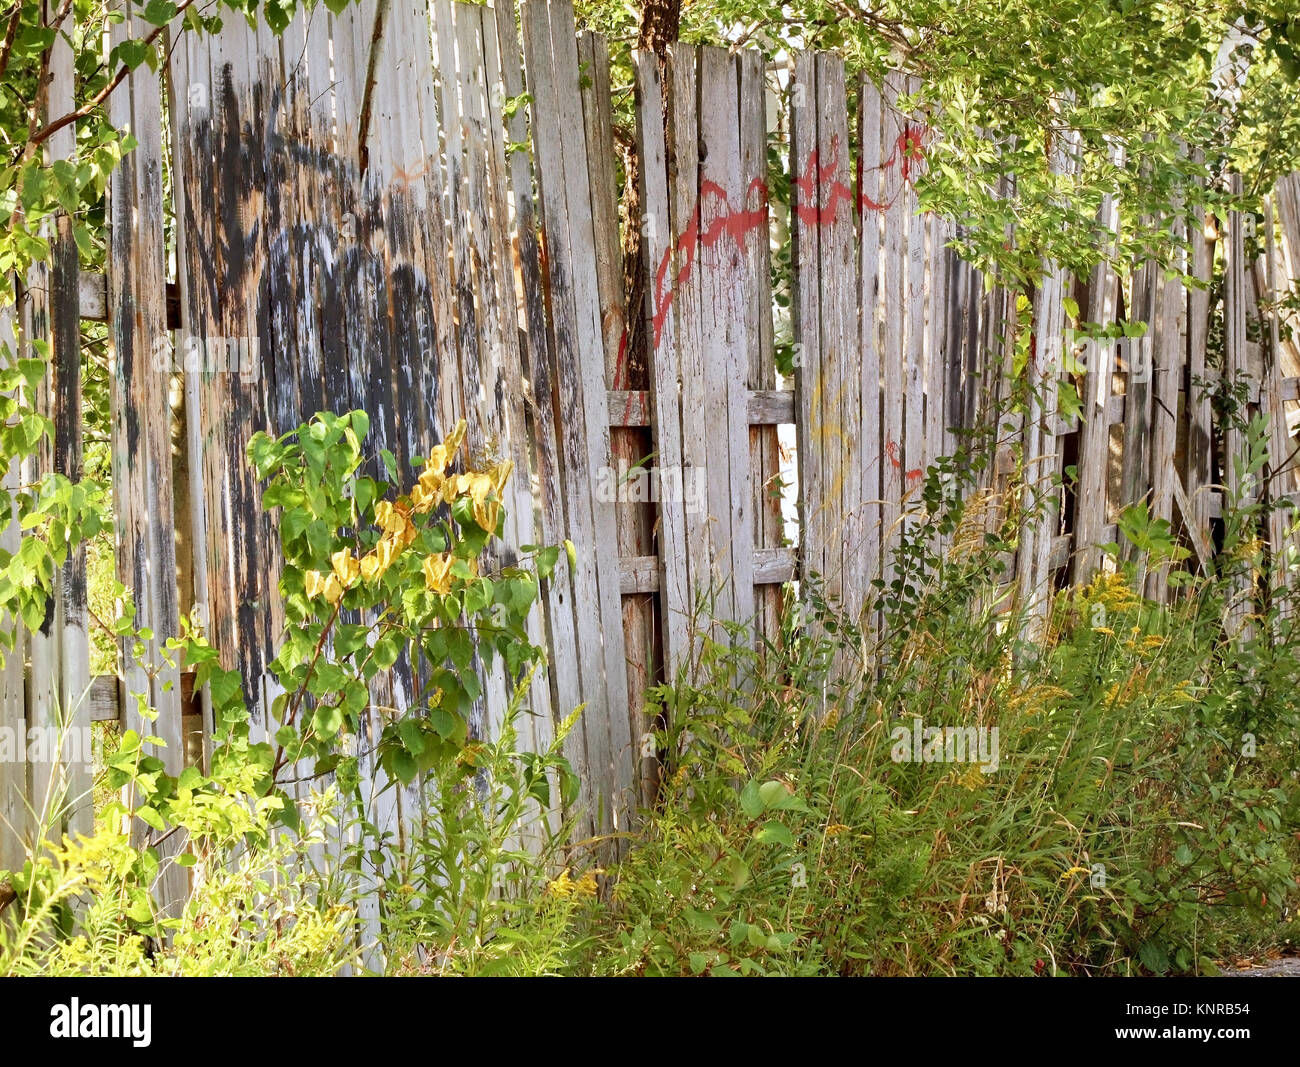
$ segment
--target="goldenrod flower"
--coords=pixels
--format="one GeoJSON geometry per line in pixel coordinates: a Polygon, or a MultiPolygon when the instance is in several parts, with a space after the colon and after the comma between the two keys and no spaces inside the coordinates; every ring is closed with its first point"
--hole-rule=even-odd
{"type": "Polygon", "coordinates": [[[570,878],[570,868],[566,868],[557,878],[548,883],[545,889],[546,895],[562,898],[571,898],[576,899],[595,896],[598,888],[597,875],[604,872],[602,868],[593,868],[588,870],[577,880],[570,878]]]}
{"type": "Polygon", "coordinates": [[[544,891],[546,895],[566,898],[572,895],[575,883],[570,877],[569,868],[565,868],[559,876],[548,883],[544,891]]]}

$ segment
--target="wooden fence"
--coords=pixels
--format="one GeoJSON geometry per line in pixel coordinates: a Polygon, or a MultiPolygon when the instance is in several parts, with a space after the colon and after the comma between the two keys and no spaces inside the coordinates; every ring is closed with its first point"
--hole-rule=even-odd
{"type": "MultiPolygon", "coordinates": [[[[675,45],[662,65],[646,54],[634,61],[645,303],[626,307],[610,67],[603,38],[577,33],[568,1],[488,7],[434,0],[361,0],[338,14],[299,11],[281,38],[232,17],[216,36],[175,35],[161,80],[142,66],[112,98],[113,118],[140,142],[112,180],[108,276],[79,278],[68,232],[56,226],[52,263],[35,271],[1,324],[15,351],[48,338],[54,367],[39,400],[56,422],[53,446],[10,480],[81,470],[79,319],[104,318],[111,343],[117,569],[153,639],[118,678],[89,678],[84,555],[63,568],[43,628],[24,635],[0,678],[0,726],[112,718],[138,728],[137,694],[155,709],[170,771],[180,770],[192,724],[212,725],[162,653],[184,614],[201,622],[243,683],[256,730],[264,730],[274,686],[267,671],[283,625],[275,534],[243,450],[255,430],[286,431],[319,409],[369,411],[373,450],[391,449],[403,473],[463,415],[474,456],[516,461],[502,563],[524,544],[574,541],[577,565],[549,581],[531,633],[548,651],[547,679],[530,690],[527,745],[548,745],[561,716],[586,705],[567,751],[582,780],[581,825],[589,834],[625,828],[656,786],[645,692],[689,662],[696,633],[718,619],[777,634],[783,584],[813,572],[848,613],[860,618],[906,524],[924,517],[918,489],[927,467],[955,450],[960,430],[990,424],[1009,398],[1015,329],[1032,315],[1035,403],[1003,437],[988,487],[995,495],[1019,476],[1054,504],[1024,526],[1013,572],[1021,602],[1041,619],[1053,585],[1088,577],[1123,505],[1141,500],[1174,524],[1201,566],[1212,556],[1222,484],[1235,493],[1241,428],[1216,422],[1202,385],[1219,374],[1207,356],[1211,321],[1224,326],[1224,370],[1270,420],[1273,456],[1289,456],[1300,361],[1273,298],[1300,278],[1300,178],[1278,186],[1260,255],[1246,259],[1246,219],[1203,220],[1186,274],[1208,283],[1219,250],[1225,289],[1210,291],[1140,264],[1130,285],[1106,270],[1073,280],[1048,263],[1028,310],[952,252],[953,223],[918,209],[916,186],[935,133],[906,106],[922,88],[912,79],[851,80],[837,55],[801,53],[779,77],[754,53],[675,45]],[[1065,374],[1067,299],[1091,322],[1145,322],[1148,340],[1088,351],[1087,374],[1065,374]],[[789,95],[789,206],[771,202],[769,104],[778,83],[789,95]],[[799,543],[788,544],[780,497],[789,469],[778,426],[793,426],[798,467],[799,543]],[[789,236],[791,323],[775,314],[771,257],[789,236]],[[1071,424],[1057,414],[1056,389],[1078,380],[1084,417],[1071,424]],[[788,326],[796,349],[793,382],[777,375],[777,339],[788,326]]],[[[90,825],[86,767],[0,764],[0,868],[19,856],[27,803],[59,774],[70,801],[67,830],[90,825]]],[[[422,816],[420,789],[389,788],[372,765],[376,822],[400,830],[422,816]]],[[[490,734],[506,708],[506,678],[488,672],[474,728],[490,734]]],[[[416,697],[409,663],[380,680],[374,703],[406,709],[416,697]]],[[[65,111],[71,99],[70,55],[58,54],[46,109],[65,111]]],[[[1290,496],[1296,483],[1282,462],[1260,491],[1290,496]]],[[[1292,542],[1280,518],[1269,532],[1278,559],[1292,542]]],[[[1164,574],[1151,573],[1147,592],[1164,596],[1164,574]]],[[[1072,145],[1061,141],[1056,166],[1070,168],[1072,145]]],[[[129,12],[113,39],[136,30],[129,12]]],[[[71,136],[49,149],[70,156],[71,136]]]]}

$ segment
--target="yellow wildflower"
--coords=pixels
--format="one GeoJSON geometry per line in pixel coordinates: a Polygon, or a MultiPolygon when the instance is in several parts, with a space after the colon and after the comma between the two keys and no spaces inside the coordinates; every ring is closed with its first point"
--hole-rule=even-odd
{"type": "Polygon", "coordinates": [[[597,875],[604,872],[602,868],[591,868],[585,872],[576,881],[571,877],[569,867],[565,869],[557,878],[549,882],[545,889],[546,895],[562,898],[580,899],[586,897],[594,897],[598,891],[597,875]]]}
{"type": "Polygon", "coordinates": [[[562,898],[566,898],[572,895],[575,883],[570,877],[569,868],[566,867],[558,877],[550,881],[545,888],[545,894],[562,898]]]}

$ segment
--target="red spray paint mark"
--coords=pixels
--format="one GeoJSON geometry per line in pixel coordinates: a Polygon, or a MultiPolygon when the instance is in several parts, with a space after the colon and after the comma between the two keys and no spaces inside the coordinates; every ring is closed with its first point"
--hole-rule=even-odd
{"type": "MultiPolygon", "coordinates": [[[[746,190],[743,203],[738,208],[731,205],[725,190],[711,180],[702,182],[696,207],[686,228],[665,252],[656,270],[654,281],[653,316],[654,346],[658,348],[666,320],[679,288],[689,280],[701,248],[712,248],[728,237],[735,243],[737,250],[743,252],[749,232],[766,227],[768,218],[768,193],[765,181],[755,177],[746,190]],[[706,201],[716,209],[706,216],[705,209],[706,201]],[[671,274],[674,262],[678,264],[676,274],[671,274]]],[[[626,335],[620,346],[620,359],[626,340],[626,335]]]]}
{"type": "MultiPolygon", "coordinates": [[[[886,441],[885,452],[892,467],[901,470],[902,466],[898,443],[891,438],[886,441]]],[[[923,473],[922,469],[914,469],[903,472],[905,479],[909,487],[922,477],[923,473]]]]}
{"type": "MultiPolygon", "coordinates": [[[[847,183],[837,177],[840,167],[841,142],[837,136],[832,138],[828,160],[822,161],[816,148],[810,152],[801,173],[795,180],[798,218],[805,224],[823,226],[836,221],[842,203],[853,205],[861,212],[886,210],[896,201],[899,193],[882,203],[874,200],[864,192],[865,161],[859,157],[857,166],[858,196],[854,196],[847,183]]],[[[903,188],[913,185],[925,156],[925,144],[930,134],[929,126],[919,123],[908,123],[896,139],[890,156],[871,168],[871,173],[898,170],[903,188]]]]}
{"type": "MultiPolygon", "coordinates": [[[[690,280],[700,248],[712,248],[728,236],[742,252],[750,232],[767,227],[768,189],[762,178],[754,178],[746,190],[742,205],[734,207],[724,189],[712,181],[702,182],[697,203],[686,228],[667,248],[655,271],[653,301],[653,346],[658,349],[667,318],[680,287],[690,280]],[[705,203],[713,205],[716,210],[706,216],[705,203]]],[[[838,179],[841,145],[838,137],[832,138],[830,159],[822,164],[815,149],[808,156],[802,174],[795,179],[797,216],[806,224],[822,226],[834,221],[843,202],[862,210],[886,210],[897,196],[885,203],[877,203],[863,193],[856,197],[846,183],[838,179]]],[[[924,124],[910,122],[897,137],[890,156],[871,170],[886,171],[898,168],[904,186],[914,183],[917,168],[924,158],[924,146],[931,130],[924,124]]],[[[628,338],[626,329],[621,333],[616,363],[623,368],[628,338]]],[[[861,189],[863,164],[858,160],[858,184],[861,189]]]]}
{"type": "Polygon", "coordinates": [[[836,177],[840,167],[840,140],[836,135],[831,142],[829,160],[823,163],[816,148],[809,153],[802,174],[795,179],[796,197],[796,210],[800,221],[809,226],[823,226],[834,222],[838,215],[841,202],[853,205],[854,197],[847,184],[836,177]]]}

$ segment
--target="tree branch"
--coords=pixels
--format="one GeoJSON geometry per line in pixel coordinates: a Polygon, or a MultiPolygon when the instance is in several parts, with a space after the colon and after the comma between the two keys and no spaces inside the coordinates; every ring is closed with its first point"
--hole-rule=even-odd
{"type": "Polygon", "coordinates": [[[0,45],[0,78],[2,78],[8,66],[17,32],[20,24],[22,11],[22,0],[15,0],[15,6],[13,14],[9,22],[3,45],[0,45]]]}
{"type": "MultiPolygon", "coordinates": [[[[28,140],[28,152],[33,151],[35,147],[66,126],[90,115],[98,108],[133,70],[124,65],[117,72],[111,80],[83,106],[56,119],[51,121],[41,128],[32,132],[28,140]]],[[[144,45],[152,45],[166,27],[157,25],[143,40],[144,45]]],[[[184,0],[177,7],[175,14],[179,15],[194,4],[195,0],[184,0]]],[[[65,4],[70,6],[72,0],[65,0],[65,4]]],[[[48,49],[45,62],[48,63],[48,49]]]]}

